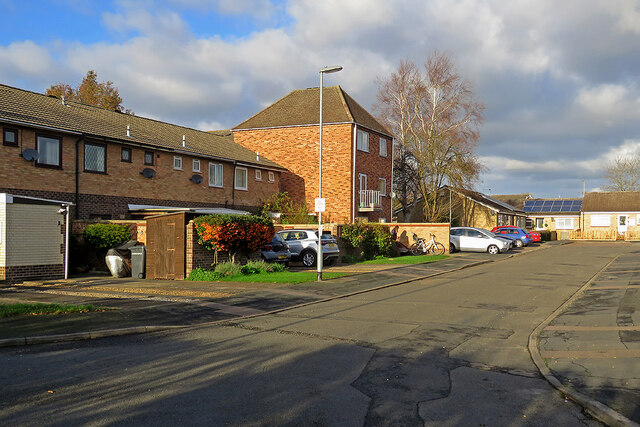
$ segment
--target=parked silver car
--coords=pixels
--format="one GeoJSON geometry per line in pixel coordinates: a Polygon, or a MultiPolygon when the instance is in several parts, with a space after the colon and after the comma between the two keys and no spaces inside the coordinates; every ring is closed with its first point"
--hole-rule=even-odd
{"type": "Polygon", "coordinates": [[[497,236],[487,230],[469,227],[455,227],[450,229],[450,252],[461,251],[469,251],[488,252],[491,254],[496,254],[510,250],[514,240],[500,236],[497,236]]]}
{"type": "MultiPolygon", "coordinates": [[[[317,258],[317,245],[318,239],[316,231],[308,230],[294,229],[292,230],[284,230],[277,233],[285,240],[288,245],[292,255],[291,259],[295,261],[301,261],[305,267],[311,267],[316,264],[317,258]]],[[[335,238],[330,234],[322,234],[322,245],[323,263],[327,265],[332,265],[339,258],[340,252],[335,238]]]]}

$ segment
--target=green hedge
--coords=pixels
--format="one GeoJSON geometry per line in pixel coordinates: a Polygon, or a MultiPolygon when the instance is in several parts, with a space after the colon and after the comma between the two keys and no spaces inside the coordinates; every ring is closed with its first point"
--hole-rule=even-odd
{"type": "Polygon", "coordinates": [[[95,248],[101,250],[113,248],[129,240],[130,240],[130,231],[128,227],[120,224],[92,224],[85,227],[83,231],[83,237],[86,243],[95,248]]]}

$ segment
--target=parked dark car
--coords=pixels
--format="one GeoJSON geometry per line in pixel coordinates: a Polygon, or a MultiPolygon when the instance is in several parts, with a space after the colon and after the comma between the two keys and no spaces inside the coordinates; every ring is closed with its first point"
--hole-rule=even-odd
{"type": "Polygon", "coordinates": [[[519,247],[527,246],[533,242],[533,239],[529,233],[525,230],[519,227],[513,226],[500,226],[494,227],[491,231],[498,236],[503,236],[512,238],[516,247],[521,248],[519,247]]]}
{"type": "Polygon", "coordinates": [[[261,255],[262,259],[268,262],[278,262],[282,263],[287,267],[292,257],[292,254],[287,243],[284,240],[281,235],[276,233],[273,238],[271,242],[265,245],[261,249],[261,255]]]}

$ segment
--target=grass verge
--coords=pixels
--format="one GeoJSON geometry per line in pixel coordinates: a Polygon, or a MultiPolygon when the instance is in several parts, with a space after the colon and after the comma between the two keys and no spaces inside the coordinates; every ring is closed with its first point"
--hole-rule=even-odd
{"type": "MultiPolygon", "coordinates": [[[[246,282],[269,283],[280,283],[295,284],[314,281],[317,279],[317,272],[315,271],[294,272],[284,271],[285,272],[264,273],[260,273],[248,275],[234,276],[219,278],[216,280],[227,282],[246,282]]],[[[330,279],[340,277],[347,275],[346,273],[328,272],[323,272],[323,279],[330,279]]]]}
{"type": "Polygon", "coordinates": [[[19,316],[35,315],[58,314],[63,314],[80,312],[101,311],[107,310],[103,307],[97,307],[90,304],[82,305],[56,304],[34,303],[16,303],[12,304],[0,304],[0,318],[19,316]]]}
{"type": "Polygon", "coordinates": [[[389,257],[379,258],[362,262],[361,264],[405,264],[403,265],[412,264],[416,264],[432,262],[437,261],[448,258],[448,255],[422,255],[412,256],[406,255],[408,256],[394,257],[389,257]]]}

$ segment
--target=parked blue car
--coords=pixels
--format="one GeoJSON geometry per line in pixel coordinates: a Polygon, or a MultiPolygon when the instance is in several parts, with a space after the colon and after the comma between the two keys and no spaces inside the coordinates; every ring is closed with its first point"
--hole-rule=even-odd
{"type": "Polygon", "coordinates": [[[501,236],[508,237],[514,239],[514,246],[518,248],[525,246],[527,246],[533,242],[533,240],[529,233],[521,228],[512,226],[506,227],[498,227],[494,228],[493,233],[497,236],[501,236]]]}

